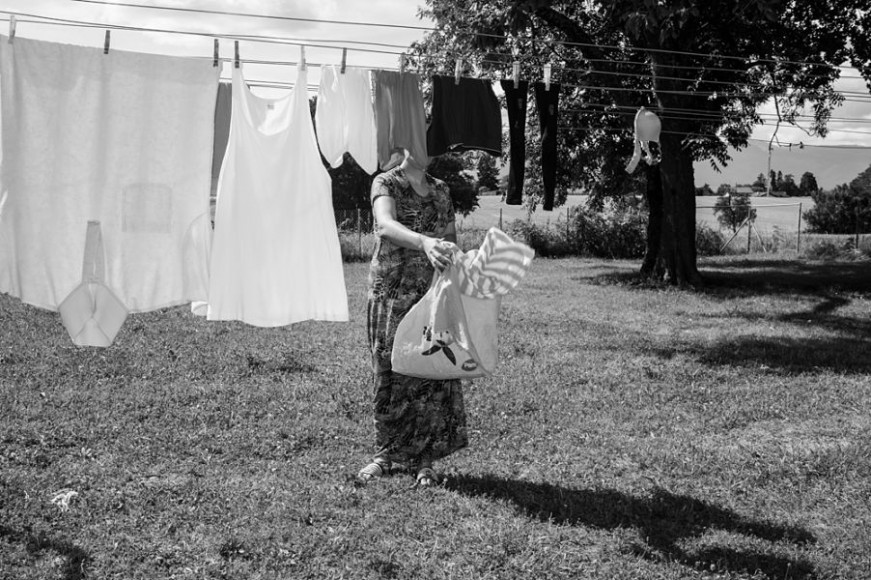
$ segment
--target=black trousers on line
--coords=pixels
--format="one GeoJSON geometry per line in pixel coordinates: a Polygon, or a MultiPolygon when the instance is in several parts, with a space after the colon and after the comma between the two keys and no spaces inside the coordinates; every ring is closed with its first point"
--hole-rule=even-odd
{"type": "MultiPolygon", "coordinates": [[[[523,198],[523,187],[525,171],[525,138],[528,82],[520,81],[515,89],[513,80],[502,80],[501,85],[505,94],[508,116],[510,149],[508,187],[506,198],[506,205],[521,205],[523,198]]],[[[557,161],[557,127],[560,84],[552,83],[549,91],[545,89],[544,83],[534,83],[534,89],[541,133],[541,157],[544,192],[543,208],[550,212],[553,208],[555,192],[557,161]]]]}
{"type": "Polygon", "coordinates": [[[544,194],[543,209],[550,212],[553,208],[556,180],[557,156],[557,127],[560,84],[551,83],[550,90],[546,90],[544,83],[535,83],[534,88],[540,124],[541,136],[541,157],[544,194]]]}
{"type": "Polygon", "coordinates": [[[506,198],[506,205],[521,205],[525,170],[525,137],[528,85],[528,81],[520,81],[516,89],[512,80],[501,80],[501,86],[505,95],[508,117],[510,146],[508,184],[506,198]]]}

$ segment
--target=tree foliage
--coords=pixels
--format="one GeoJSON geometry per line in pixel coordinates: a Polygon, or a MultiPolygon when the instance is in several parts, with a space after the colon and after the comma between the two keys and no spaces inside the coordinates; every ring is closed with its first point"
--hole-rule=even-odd
{"type": "Polygon", "coordinates": [[[499,178],[498,171],[494,157],[483,151],[479,157],[476,165],[477,171],[477,186],[479,190],[491,191],[499,189],[499,178]]]}
{"type": "Polygon", "coordinates": [[[750,194],[746,192],[733,192],[728,195],[719,196],[715,204],[714,212],[720,225],[724,228],[729,229],[734,233],[749,218],[752,222],[756,217],[756,209],[752,208],[751,203],[750,194]]]}
{"type": "Polygon", "coordinates": [[[817,181],[813,173],[808,171],[803,173],[800,179],[799,188],[801,196],[810,196],[817,192],[819,188],[817,181]]]}
{"type": "Polygon", "coordinates": [[[468,167],[469,160],[464,154],[448,153],[431,159],[426,171],[432,176],[442,180],[448,185],[455,211],[463,215],[467,215],[479,205],[478,194],[468,167]]]}
{"type": "MultiPolygon", "coordinates": [[[[842,99],[832,88],[842,63],[849,60],[871,79],[871,45],[866,31],[871,29],[871,11],[863,11],[868,0],[676,0],[668,2],[649,0],[428,0],[424,13],[437,23],[436,30],[411,48],[412,61],[426,74],[451,74],[460,57],[481,75],[496,79],[510,77],[511,61],[520,61],[522,78],[539,80],[544,62],[556,63],[554,81],[562,83],[557,204],[560,189],[581,188],[596,198],[621,193],[644,178],[627,175],[622,167],[632,152],[632,117],[640,104],[655,110],[663,120],[661,179],[661,237],[647,243],[658,248],[659,272],[675,283],[700,284],[694,248],[695,227],[693,161],[706,160],[717,168],[729,162],[728,147],[744,148],[755,125],[763,122],[755,110],[771,98],[777,99],[783,122],[792,123],[809,106],[814,119],[809,131],[824,136],[830,112],[842,99]]],[[[529,146],[530,168],[537,165],[534,151],[529,146]]]]}
{"type": "Polygon", "coordinates": [[[815,207],[803,213],[810,231],[814,233],[837,234],[871,233],[871,165],[848,184],[842,184],[829,191],[817,190],[812,195],[815,207]]]}

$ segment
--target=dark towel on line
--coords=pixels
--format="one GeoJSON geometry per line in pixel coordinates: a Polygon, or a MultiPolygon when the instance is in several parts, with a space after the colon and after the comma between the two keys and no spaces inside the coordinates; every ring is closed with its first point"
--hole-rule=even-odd
{"type": "Polygon", "coordinates": [[[458,85],[454,77],[433,76],[433,90],[432,121],[427,130],[427,148],[429,156],[435,156],[450,152],[460,152],[470,150],[481,150],[496,156],[501,156],[502,148],[502,128],[500,104],[493,91],[491,82],[481,79],[461,78],[458,85]]]}

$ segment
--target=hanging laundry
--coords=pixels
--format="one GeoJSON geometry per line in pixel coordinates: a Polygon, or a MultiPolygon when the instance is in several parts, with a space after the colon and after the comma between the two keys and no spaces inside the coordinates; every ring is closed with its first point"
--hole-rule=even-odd
{"type": "Polygon", "coordinates": [[[212,195],[216,193],[219,176],[229,137],[232,106],[232,86],[230,82],[220,82],[217,95],[215,110],[215,128],[213,146],[212,169],[212,195]]]}
{"type": "Polygon", "coordinates": [[[633,156],[627,164],[625,170],[629,173],[634,172],[638,164],[642,158],[642,150],[644,153],[644,158],[648,165],[655,165],[660,161],[651,151],[649,146],[650,142],[659,142],[661,130],[661,122],[658,116],[654,112],[649,110],[642,106],[637,112],[634,119],[634,149],[633,156]]]}
{"type": "Polygon", "coordinates": [[[541,136],[541,161],[544,192],[543,209],[550,212],[553,208],[555,193],[557,161],[557,128],[560,84],[551,83],[549,88],[543,83],[535,83],[534,88],[540,124],[541,136]]]}
{"type": "Polygon", "coordinates": [[[495,156],[502,156],[502,129],[500,104],[493,91],[491,82],[482,79],[460,78],[458,83],[454,77],[434,76],[432,80],[432,119],[427,131],[427,151],[429,156],[437,156],[449,152],[459,152],[477,149],[495,156]]]}
{"type": "Polygon", "coordinates": [[[528,81],[519,81],[516,89],[512,80],[502,80],[501,84],[505,97],[508,116],[510,151],[508,185],[505,202],[509,205],[521,205],[525,172],[526,119],[527,107],[528,81]]]}
{"type": "Polygon", "coordinates": [[[307,96],[307,71],[299,68],[293,92],[281,99],[266,99],[253,94],[245,83],[241,68],[234,68],[232,80],[233,86],[231,132],[219,182],[207,314],[208,320],[239,320],[253,325],[267,327],[282,326],[305,320],[348,321],[348,308],[338,236],[331,198],[331,181],[318,152],[307,96]]]}
{"type": "Polygon", "coordinates": [[[426,133],[426,120],[423,101],[419,86],[419,79],[417,74],[378,70],[373,72],[375,100],[374,100],[379,167],[385,171],[397,165],[403,160],[404,154],[403,150],[407,149],[410,155],[422,168],[428,164],[426,133]]]}
{"type": "Polygon", "coordinates": [[[106,346],[126,312],[142,312],[207,298],[210,237],[209,182],[215,103],[219,72],[209,61],[152,55],[58,44],[17,37],[12,45],[1,39],[0,89],[2,93],[3,157],[3,183],[5,200],[0,218],[0,290],[32,305],[55,311],[63,305],[63,318],[73,339],[83,345],[106,346]],[[82,332],[82,324],[104,326],[102,332],[82,332]]]}
{"type": "Polygon", "coordinates": [[[343,154],[347,151],[364,171],[372,175],[378,168],[377,157],[378,151],[369,70],[347,68],[342,74],[335,65],[321,66],[321,79],[318,92],[315,120],[318,142],[321,152],[331,167],[336,168],[343,164],[343,154]]]}

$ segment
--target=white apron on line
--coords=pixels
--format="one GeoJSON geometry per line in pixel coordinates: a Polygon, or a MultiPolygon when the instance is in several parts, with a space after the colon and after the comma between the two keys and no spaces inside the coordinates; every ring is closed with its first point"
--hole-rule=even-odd
{"type": "Polygon", "coordinates": [[[316,143],[307,96],[307,73],[298,69],[294,90],[281,99],[266,99],[253,94],[245,82],[240,68],[234,68],[230,137],[219,180],[211,263],[207,319],[212,320],[239,320],[255,326],[269,327],[282,326],[306,320],[348,321],[348,307],[338,235],[332,203],[331,180],[322,162],[316,143]]]}
{"type": "Polygon", "coordinates": [[[0,290],[38,307],[58,311],[76,344],[106,346],[115,335],[109,327],[99,341],[100,332],[82,332],[82,324],[120,326],[123,312],[143,312],[207,298],[210,233],[209,202],[211,150],[219,69],[206,59],[189,59],[136,53],[46,42],[17,37],[12,44],[0,37],[0,92],[2,96],[2,185],[0,217],[0,290]]]}

